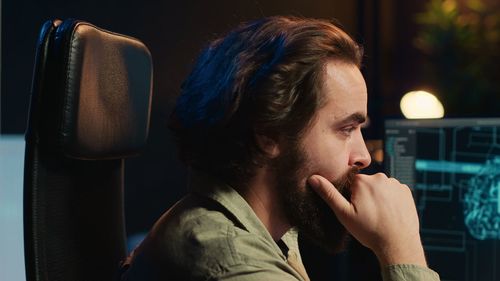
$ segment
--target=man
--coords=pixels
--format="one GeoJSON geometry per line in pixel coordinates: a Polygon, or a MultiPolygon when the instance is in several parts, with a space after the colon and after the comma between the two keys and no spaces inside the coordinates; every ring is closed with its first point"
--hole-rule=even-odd
{"type": "Polygon", "coordinates": [[[427,267],[419,235],[419,223],[411,193],[408,187],[382,174],[361,175],[357,172],[370,164],[370,157],[361,134],[361,127],[367,115],[367,92],[364,80],[359,70],[362,58],[362,50],[346,33],[330,23],[321,20],[281,17],[270,17],[240,26],[222,38],[212,42],[200,56],[192,72],[185,82],[173,113],[171,127],[177,138],[182,158],[192,171],[189,195],[177,203],[157,222],[148,236],[130,258],[122,280],[309,280],[301,261],[297,240],[297,231],[329,252],[342,251],[348,233],[373,250],[380,262],[384,280],[439,280],[438,275],[427,267]]]}

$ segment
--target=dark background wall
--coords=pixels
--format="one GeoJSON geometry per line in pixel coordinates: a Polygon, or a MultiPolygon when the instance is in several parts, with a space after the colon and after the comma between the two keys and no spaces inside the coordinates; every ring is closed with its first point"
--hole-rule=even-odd
{"type": "MultiPolygon", "coordinates": [[[[368,86],[370,98],[369,109],[372,125],[366,132],[367,138],[376,139],[382,137],[382,116],[399,116],[398,103],[402,93],[416,83],[408,66],[415,60],[411,50],[411,34],[415,32],[410,14],[420,8],[422,4],[406,4],[393,0],[374,1],[368,0],[346,1],[320,0],[309,1],[289,0],[261,1],[257,0],[183,1],[84,0],[68,1],[7,0],[2,3],[2,54],[0,134],[22,134],[25,129],[29,100],[33,59],[38,30],[45,20],[55,18],[75,18],[88,21],[100,27],[139,38],[148,46],[153,56],[154,68],[154,88],[149,142],[142,156],[126,161],[126,207],[127,229],[130,234],[147,231],[158,217],[185,193],[186,171],[177,159],[176,150],[166,126],[167,119],[182,82],[199,52],[208,40],[218,37],[240,22],[271,15],[291,15],[331,19],[337,19],[354,38],[365,46],[366,57],[363,70],[368,86]]],[[[354,280],[376,280],[373,274],[377,274],[378,267],[373,257],[359,245],[353,243],[354,255],[334,257],[317,252],[312,245],[305,244],[305,257],[312,280],[325,280],[341,276],[354,280]],[[348,265],[353,260],[367,269],[363,277],[351,272],[348,265]]]]}

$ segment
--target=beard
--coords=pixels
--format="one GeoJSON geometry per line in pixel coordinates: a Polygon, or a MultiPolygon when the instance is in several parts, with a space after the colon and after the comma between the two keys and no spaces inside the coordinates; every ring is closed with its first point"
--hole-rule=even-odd
{"type": "MultiPolygon", "coordinates": [[[[334,213],[324,200],[307,184],[307,178],[314,174],[306,154],[296,143],[286,153],[274,160],[274,164],[278,191],[282,195],[282,207],[291,225],[297,228],[300,235],[330,254],[337,253],[345,249],[349,238],[348,232],[345,228],[338,220],[334,213]]],[[[350,201],[351,191],[351,185],[354,181],[355,175],[359,173],[359,168],[353,167],[332,183],[346,199],[350,201]]]]}

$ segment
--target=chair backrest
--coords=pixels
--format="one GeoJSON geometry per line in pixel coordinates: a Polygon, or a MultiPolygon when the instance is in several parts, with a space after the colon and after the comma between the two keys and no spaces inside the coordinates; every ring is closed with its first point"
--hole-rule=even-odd
{"type": "Polygon", "coordinates": [[[145,144],[148,132],[152,87],[152,65],[151,56],[146,46],[136,39],[104,30],[85,22],[70,19],[65,21],[55,20],[46,22],[42,27],[37,45],[26,144],[24,180],[24,230],[26,275],[28,281],[37,280],[112,280],[121,260],[126,256],[126,242],[123,205],[124,158],[138,154],[145,144]]]}

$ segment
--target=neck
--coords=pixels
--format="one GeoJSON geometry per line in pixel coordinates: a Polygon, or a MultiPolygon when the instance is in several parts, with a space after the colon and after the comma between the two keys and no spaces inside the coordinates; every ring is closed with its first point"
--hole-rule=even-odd
{"type": "Polygon", "coordinates": [[[280,203],[280,195],[274,183],[274,178],[267,166],[261,168],[259,167],[255,176],[241,192],[242,197],[246,200],[271,235],[274,240],[277,241],[291,228],[291,226],[280,203]]]}

